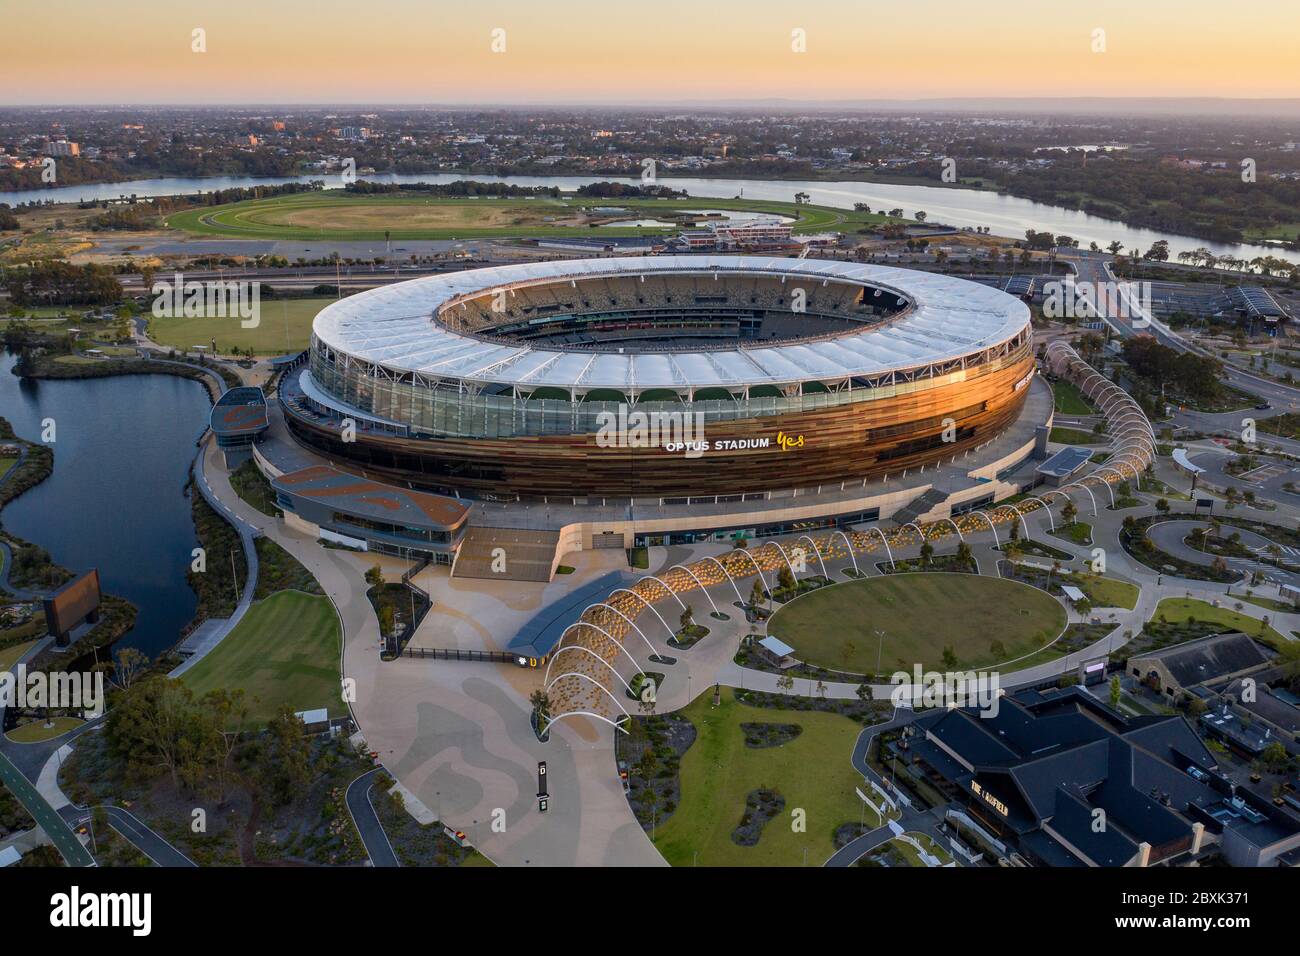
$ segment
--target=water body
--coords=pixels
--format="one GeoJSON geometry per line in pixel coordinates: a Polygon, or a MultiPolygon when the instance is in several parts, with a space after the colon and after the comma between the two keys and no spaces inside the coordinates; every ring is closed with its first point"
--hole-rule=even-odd
{"type": "Polygon", "coordinates": [[[194,615],[197,601],[185,577],[197,541],[184,489],[190,464],[211,407],[207,391],[199,382],[172,376],[159,375],[70,380],[21,380],[10,372],[16,357],[0,354],[0,411],[22,439],[40,440],[43,419],[56,421],[53,475],[3,508],[0,519],[7,531],[45,548],[56,562],[75,572],[98,567],[103,590],[132,601],[139,609],[135,627],[114,646],[132,647],[153,656],[173,645],[194,615]]]}
{"type": "MultiPolygon", "coordinates": [[[[1077,211],[986,191],[942,187],[855,182],[741,180],[661,177],[659,183],[678,189],[684,189],[693,197],[768,199],[793,202],[795,192],[807,192],[815,204],[851,209],[855,203],[864,202],[874,210],[901,208],[909,215],[923,209],[931,222],[963,227],[988,227],[996,235],[1019,238],[1029,229],[1073,236],[1085,248],[1094,241],[1103,248],[1116,239],[1127,249],[1138,248],[1145,252],[1157,240],[1168,240],[1172,254],[1203,247],[1217,254],[1249,259],[1266,254],[1300,263],[1300,255],[1269,245],[1220,243],[1130,226],[1077,211]]],[[[109,184],[79,185],[43,190],[0,192],[0,202],[11,204],[39,201],[75,202],[84,199],[111,199],[133,195],[140,197],[183,194],[232,188],[323,180],[328,188],[342,187],[341,177],[316,175],[284,178],[254,177],[168,178],[109,184]]],[[[584,176],[520,176],[500,177],[477,174],[375,174],[362,177],[370,181],[389,183],[447,183],[468,178],[486,182],[504,182],[532,186],[554,186],[568,190],[599,180],[638,185],[639,179],[584,176]]]]}

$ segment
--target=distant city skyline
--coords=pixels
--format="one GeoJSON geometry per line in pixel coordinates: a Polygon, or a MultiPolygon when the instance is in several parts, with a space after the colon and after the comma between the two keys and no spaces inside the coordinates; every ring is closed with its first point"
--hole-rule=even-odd
{"type": "Polygon", "coordinates": [[[196,2],[54,0],[6,8],[0,44],[0,105],[62,104],[379,104],[626,105],[908,100],[1029,97],[1174,97],[1293,98],[1300,94],[1300,5],[1270,0],[1234,16],[1210,0],[1129,4],[1105,0],[1072,8],[1023,0],[971,6],[944,0],[918,0],[895,9],[850,3],[801,5],[762,0],[705,4],[669,0],[647,7],[578,0],[543,5],[507,0],[447,3],[381,0],[363,5],[280,0],[272,4],[229,3],[219,8],[196,2]],[[201,30],[205,52],[193,52],[195,30],[201,30]]]}

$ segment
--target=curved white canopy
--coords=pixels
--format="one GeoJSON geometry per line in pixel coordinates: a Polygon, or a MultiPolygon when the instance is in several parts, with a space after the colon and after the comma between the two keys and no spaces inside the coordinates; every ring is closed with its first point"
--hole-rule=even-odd
{"type": "Polygon", "coordinates": [[[563,261],[503,266],[421,278],[363,292],[329,305],[314,319],[316,339],[338,351],[392,370],[485,384],[497,383],[526,389],[540,386],[633,389],[700,387],[741,387],[865,376],[953,359],[1004,343],[1028,328],[1031,315],[1023,302],[996,289],[954,277],[868,264],[753,256],[656,256],[563,261]],[[708,275],[715,273],[785,277],[787,285],[825,280],[860,283],[894,292],[913,304],[910,310],[890,321],[818,341],[712,350],[600,352],[492,342],[448,329],[433,317],[448,300],[515,284],[671,273],[708,275]]]}

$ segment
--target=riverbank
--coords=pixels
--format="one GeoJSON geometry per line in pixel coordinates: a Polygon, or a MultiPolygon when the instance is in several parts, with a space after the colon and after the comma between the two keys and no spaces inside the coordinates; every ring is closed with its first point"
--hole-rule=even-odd
{"type": "MultiPolygon", "coordinates": [[[[728,178],[701,170],[690,176],[659,175],[659,182],[699,200],[742,196],[747,199],[791,201],[796,192],[807,192],[810,203],[851,210],[860,202],[874,209],[926,210],[929,220],[963,228],[988,228],[992,235],[1020,239],[1029,230],[1073,237],[1085,247],[1094,240],[1102,248],[1117,240],[1125,248],[1147,249],[1160,240],[1168,241],[1171,256],[1203,246],[1216,255],[1247,259],[1278,253],[1278,247],[1257,244],[1198,241],[1156,229],[1130,226],[1076,209],[962,184],[913,183],[911,177],[885,176],[861,180],[821,170],[806,179],[776,178],[728,178]]],[[[293,177],[226,176],[211,179],[169,178],[130,181],[123,190],[108,185],[59,187],[29,192],[0,193],[0,200],[13,206],[25,202],[74,202],[99,198],[115,200],[122,191],[142,199],[263,186],[324,179],[333,187],[339,179],[317,175],[293,177]]],[[[424,183],[444,184],[468,178],[483,182],[505,182],[522,186],[548,186],[570,191],[598,180],[640,186],[639,178],[585,173],[581,175],[495,175],[459,171],[434,174],[367,174],[367,180],[378,183],[424,183]]],[[[1294,253],[1282,256],[1297,261],[1294,253]]]]}
{"type": "Polygon", "coordinates": [[[14,374],[37,379],[62,380],[86,379],[136,375],[170,375],[197,381],[205,385],[213,402],[217,400],[224,389],[217,384],[218,379],[226,389],[241,385],[239,377],[229,370],[216,365],[147,358],[88,359],[84,361],[66,362],[59,360],[70,356],[43,352],[31,354],[14,368],[14,374]]]}

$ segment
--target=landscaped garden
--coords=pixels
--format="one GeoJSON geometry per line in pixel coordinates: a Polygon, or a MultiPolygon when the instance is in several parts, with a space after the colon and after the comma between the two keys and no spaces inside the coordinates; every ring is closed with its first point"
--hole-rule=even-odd
{"type": "Polygon", "coordinates": [[[1181,627],[1202,632],[1189,634],[1181,640],[1186,640],[1212,633],[1239,631],[1260,639],[1275,647],[1279,647],[1288,642],[1263,620],[1248,616],[1229,607],[1215,606],[1204,601],[1186,598],[1165,598],[1159,602],[1151,620],[1144,630],[1150,631],[1163,622],[1165,627],[1176,629],[1181,627]]]}
{"type": "Polygon", "coordinates": [[[807,594],[779,609],[768,624],[768,632],[795,648],[796,656],[810,664],[855,674],[873,674],[877,671],[911,670],[916,663],[929,670],[991,666],[1032,653],[1056,638],[1066,626],[1066,610],[1056,599],[1026,585],[993,577],[961,574],[927,573],[893,575],[853,580],[807,594]]]}
{"type": "MultiPolygon", "coordinates": [[[[698,734],[680,759],[680,795],[669,818],[654,828],[654,843],[670,864],[681,866],[777,866],[820,865],[834,853],[834,832],[848,822],[856,826],[863,817],[863,804],[855,791],[863,782],[848,760],[861,726],[838,714],[753,707],[738,701],[731,688],[721,688],[719,705],[714,707],[714,694],[704,694],[677,715],[688,719],[698,734]],[[773,731],[757,730],[759,724],[777,725],[773,731]]],[[[871,828],[881,823],[868,806],[864,824],[871,828]]]]}

